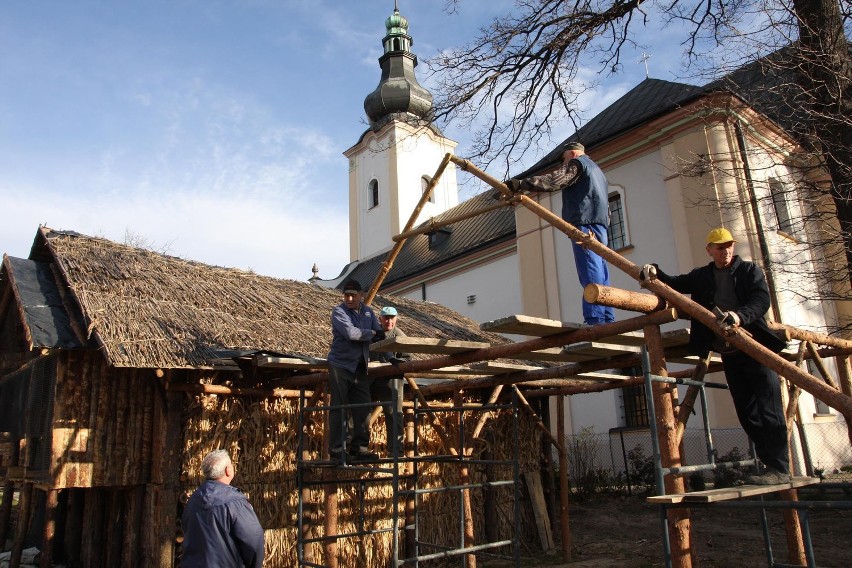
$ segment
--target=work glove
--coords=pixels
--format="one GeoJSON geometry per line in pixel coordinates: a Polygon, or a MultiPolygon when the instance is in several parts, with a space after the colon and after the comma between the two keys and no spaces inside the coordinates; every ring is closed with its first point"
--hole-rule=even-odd
{"type": "Polygon", "coordinates": [[[727,311],[726,312],[722,312],[722,314],[718,316],[718,320],[723,327],[727,329],[731,327],[739,326],[741,322],[740,318],[735,311],[727,311]]]}
{"type": "Polygon", "coordinates": [[[374,334],[373,342],[383,341],[386,337],[386,332],[383,330],[378,330],[380,331],[375,331],[375,336],[374,334]]]}
{"type": "Polygon", "coordinates": [[[515,178],[511,178],[504,182],[507,187],[514,193],[521,191],[522,181],[515,178]]]}
{"type": "Polygon", "coordinates": [[[406,362],[407,360],[403,358],[395,356],[390,356],[387,361],[391,364],[395,366],[397,366],[401,363],[406,362]]]}
{"type": "Polygon", "coordinates": [[[657,268],[652,264],[645,264],[640,271],[639,276],[640,281],[646,281],[653,280],[657,279],[657,268]]]}

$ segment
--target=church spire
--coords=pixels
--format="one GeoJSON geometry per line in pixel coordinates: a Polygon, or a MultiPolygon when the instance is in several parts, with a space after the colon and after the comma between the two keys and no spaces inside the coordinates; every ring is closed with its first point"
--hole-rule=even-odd
{"type": "Polygon", "coordinates": [[[372,128],[378,129],[389,120],[396,118],[408,121],[415,120],[430,121],[432,109],[432,94],[418,83],[414,71],[417,64],[417,57],[410,50],[414,40],[408,33],[408,20],[400,14],[396,0],[393,13],[385,22],[386,34],[383,40],[384,53],[379,59],[382,72],[379,86],[365,98],[364,107],[372,128]]]}

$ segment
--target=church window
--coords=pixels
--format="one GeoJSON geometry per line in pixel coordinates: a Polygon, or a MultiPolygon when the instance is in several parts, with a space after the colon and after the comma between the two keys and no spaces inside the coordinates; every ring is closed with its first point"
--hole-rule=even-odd
{"type": "Polygon", "coordinates": [[[372,179],[368,185],[368,208],[372,209],[373,208],[379,206],[379,185],[377,179],[372,179]]]}
{"type": "Polygon", "coordinates": [[[613,250],[618,250],[623,249],[630,245],[626,216],[623,197],[623,190],[619,188],[610,187],[609,200],[610,219],[609,234],[609,247],[613,250]]]}
{"type": "MultiPolygon", "coordinates": [[[[421,177],[421,185],[422,193],[425,193],[429,183],[431,182],[431,176],[425,175],[421,177]]],[[[433,187],[433,191],[430,194],[428,200],[429,203],[435,203],[435,191],[433,187]]]]}
{"type": "Polygon", "coordinates": [[[769,178],[769,187],[777,223],[777,229],[787,234],[792,235],[797,233],[788,195],[790,192],[780,180],[773,178],[769,178]]]}

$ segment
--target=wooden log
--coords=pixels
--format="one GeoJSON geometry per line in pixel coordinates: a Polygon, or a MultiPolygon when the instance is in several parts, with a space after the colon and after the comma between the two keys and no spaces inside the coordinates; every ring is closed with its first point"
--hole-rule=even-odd
{"type": "MultiPolygon", "coordinates": [[[[3,485],[3,489],[2,504],[0,504],[0,549],[5,550],[5,546],[9,533],[14,492],[14,481],[7,475],[3,485]]],[[[10,450],[9,463],[6,464],[7,468],[18,466],[20,445],[19,440],[13,438],[10,442],[10,450]]]]}
{"type": "Polygon", "coordinates": [[[229,387],[221,385],[182,383],[169,383],[167,388],[171,391],[186,392],[200,394],[210,394],[230,396],[260,397],[265,398],[297,398],[301,395],[301,390],[275,388],[271,389],[240,387],[229,387]]]}
{"type": "Polygon", "coordinates": [[[646,313],[660,310],[666,308],[666,301],[655,295],[625,290],[599,284],[589,284],[584,287],[583,297],[586,302],[631,311],[646,313]]]}
{"type": "MultiPolygon", "coordinates": [[[[470,490],[470,488],[462,489],[463,523],[464,536],[463,541],[463,547],[467,548],[475,546],[475,530],[470,490]]],[[[463,416],[461,412],[457,412],[456,415],[458,438],[457,436],[457,449],[458,455],[463,456],[467,455],[465,440],[463,434],[463,416]]],[[[460,485],[467,485],[471,482],[469,466],[466,461],[461,461],[459,469],[459,481],[460,485]]],[[[470,553],[465,556],[465,565],[471,568],[476,568],[477,562],[475,553],[470,553]]],[[[464,401],[463,391],[459,390],[454,394],[454,402],[456,406],[462,405],[464,401]]]]}
{"type": "MultiPolygon", "coordinates": [[[[785,528],[788,556],[788,560],[791,565],[800,566],[807,566],[806,550],[805,549],[801,524],[797,510],[793,509],[783,509],[783,515],[785,522],[785,528]]],[[[779,492],[779,496],[782,500],[798,502],[798,493],[796,489],[790,489],[779,492]]]]}
{"type": "MultiPolygon", "coordinates": [[[[412,229],[423,208],[428,201],[435,186],[446,168],[449,164],[451,158],[451,154],[447,153],[436,170],[435,174],[428,183],[402,231],[404,233],[412,229]]],[[[387,258],[382,264],[380,269],[364,299],[365,304],[370,305],[405,243],[405,239],[401,239],[395,243],[387,258]]]]}
{"type": "Polygon", "coordinates": [[[838,385],[824,363],[813,342],[809,341],[805,342],[808,351],[811,355],[811,359],[817,368],[822,377],[828,385],[835,389],[839,389],[838,385]]]}
{"type": "MultiPolygon", "coordinates": [[[[337,535],[339,531],[338,526],[339,520],[337,486],[335,483],[323,484],[324,496],[324,536],[337,535]]],[[[336,539],[330,539],[324,542],[325,564],[330,568],[338,568],[338,544],[336,539]]],[[[324,455],[329,455],[330,448],[328,446],[329,436],[325,436],[323,442],[323,451],[324,455]]],[[[331,406],[331,396],[329,392],[324,395],[324,406],[331,406]]],[[[323,413],[325,416],[325,432],[330,432],[329,419],[329,413],[323,413]]]]}
{"type": "Polygon", "coordinates": [[[31,519],[33,503],[33,494],[34,488],[33,483],[25,482],[22,486],[19,496],[18,507],[18,516],[11,554],[9,564],[9,568],[19,568],[21,564],[22,555],[27,534],[31,519]]]}
{"type": "MultiPolygon", "coordinates": [[[[850,363],[848,355],[836,358],[840,388],[844,395],[852,397],[852,371],[850,371],[850,363]]],[[[852,421],[848,418],[846,419],[847,427],[847,431],[850,442],[852,445],[852,421]]]]}
{"type": "Polygon", "coordinates": [[[45,513],[42,535],[42,543],[40,563],[40,568],[52,568],[53,564],[54,550],[56,531],[57,511],[59,500],[59,490],[55,489],[47,489],[44,515],[45,513]]]}
{"type": "Polygon", "coordinates": [[[559,456],[560,498],[560,526],[562,557],[565,562],[570,562],[572,557],[571,548],[571,538],[569,522],[569,498],[568,465],[565,430],[565,400],[564,396],[560,395],[556,397],[557,415],[557,437],[560,449],[559,456]]]}
{"type": "MultiPolygon", "coordinates": [[[[676,385],[654,381],[652,385],[653,403],[656,410],[656,419],[662,466],[668,468],[681,466],[680,445],[676,437],[677,425],[674,416],[674,406],[677,394],[676,385]]],[[[670,509],[667,513],[671,547],[672,567],[692,568],[692,553],[690,537],[690,518],[688,509],[670,509]]],[[[650,362],[650,373],[659,376],[667,376],[664,353],[660,331],[657,326],[648,326],[644,329],[650,362]]],[[[686,492],[682,476],[668,475],[664,479],[666,494],[686,492]]]]}
{"type": "MultiPolygon", "coordinates": [[[[748,336],[744,330],[738,327],[726,329],[721,326],[712,312],[658,280],[641,281],[642,286],[664,299],[681,313],[689,316],[723,337],[733,346],[747,354],[758,362],[769,367],[843,414],[848,421],[852,421],[852,398],[833,390],[821,381],[791,364],[782,357],[766,348],[748,336]]],[[[513,194],[505,184],[480,170],[468,161],[450,156],[450,160],[503,193],[506,198],[527,208],[575,241],[600,256],[611,265],[639,282],[640,267],[564,220],[525,195],[513,194]]]]}
{"type": "MultiPolygon", "coordinates": [[[[405,466],[405,478],[404,483],[408,491],[405,502],[405,534],[404,557],[407,558],[415,556],[417,550],[415,525],[416,521],[415,508],[415,497],[414,495],[415,483],[413,475],[413,461],[408,461],[405,466]]],[[[411,458],[415,457],[414,447],[415,423],[415,418],[413,409],[406,408],[405,411],[406,418],[405,423],[406,457],[411,458]]]]}
{"type": "MultiPolygon", "coordinates": [[[[687,423],[694,407],[695,401],[699,393],[699,387],[693,386],[689,386],[683,400],[678,406],[676,414],[677,420],[677,424],[676,439],[678,444],[682,443],[687,423]]],[[[695,367],[691,379],[698,382],[703,382],[709,366],[712,355],[712,351],[695,367]]]]}
{"type": "Polygon", "coordinates": [[[443,219],[437,221],[432,217],[420,227],[406,231],[392,237],[393,242],[399,242],[414,236],[430,233],[439,229],[476,216],[507,207],[507,203],[496,203],[476,210],[443,219]]]}
{"type": "MultiPolygon", "coordinates": [[[[484,412],[479,418],[475,426],[471,438],[475,439],[479,437],[482,430],[487,421],[492,414],[492,412],[484,412]]],[[[503,388],[503,385],[497,385],[493,390],[487,402],[488,405],[494,404],[498,398],[503,388]]]]}
{"type": "Polygon", "coordinates": [[[809,341],[816,344],[844,349],[852,348],[852,341],[811,331],[804,330],[788,325],[776,322],[769,322],[769,326],[773,329],[785,332],[788,340],[809,341]]]}
{"type": "Polygon", "coordinates": [[[561,447],[558,439],[555,438],[541,419],[536,413],[527,400],[515,384],[512,388],[523,408],[527,410],[531,417],[534,421],[536,426],[544,435],[548,436],[551,442],[558,451],[561,451],[561,447]]]}

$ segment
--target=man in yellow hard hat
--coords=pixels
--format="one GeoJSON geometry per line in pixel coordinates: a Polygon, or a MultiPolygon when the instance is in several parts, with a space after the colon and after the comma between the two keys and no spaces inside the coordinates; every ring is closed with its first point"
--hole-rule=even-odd
{"type": "MultiPolygon", "coordinates": [[[[713,261],[680,276],[668,276],[655,265],[645,265],[640,274],[641,281],[657,278],[677,291],[691,296],[694,301],[709,310],[716,312],[723,326],[741,326],[750,333],[755,340],[774,352],[782,350],[787,344],[770,330],[764,317],[770,306],[770,293],[763,272],[755,263],[743,260],[735,254],[736,241],[728,229],[721,227],[711,230],[707,237],[706,250],[713,261]]],[[[779,378],[775,372],[729,344],[721,336],[697,320],[692,320],[689,347],[691,353],[705,357],[711,349],[721,354],[725,374],[740,423],[748,436],[754,443],[758,457],[766,468],[762,474],[749,477],[747,481],[752,484],[770,485],[790,482],[790,474],[786,422],[782,404],[779,378]]]]}

